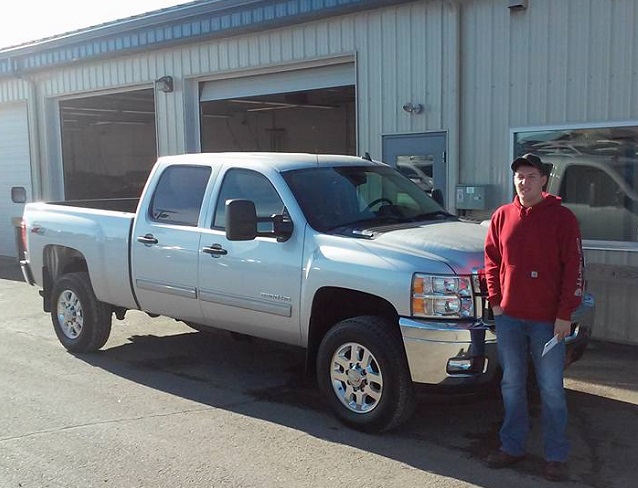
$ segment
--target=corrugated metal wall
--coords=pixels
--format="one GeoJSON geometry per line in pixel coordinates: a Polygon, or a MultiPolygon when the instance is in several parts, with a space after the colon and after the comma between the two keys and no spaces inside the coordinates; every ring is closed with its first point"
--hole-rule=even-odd
{"type": "Polygon", "coordinates": [[[0,103],[9,102],[7,103],[26,100],[28,91],[26,82],[21,79],[0,79],[0,103]]]}
{"type": "Polygon", "coordinates": [[[467,184],[494,184],[500,191],[500,202],[504,202],[510,182],[510,172],[506,163],[511,151],[510,129],[517,128],[614,121],[638,120],[638,2],[634,0],[529,0],[529,9],[520,11],[511,11],[506,0],[472,0],[464,3],[462,27],[462,135],[460,180],[467,184]]]}
{"type": "Polygon", "coordinates": [[[156,93],[159,153],[163,155],[195,150],[192,128],[197,116],[196,89],[198,81],[241,72],[246,74],[263,72],[284,65],[312,63],[321,65],[321,59],[347,55],[355,59],[358,72],[359,150],[368,151],[374,157],[381,158],[381,137],[382,133],[415,132],[444,129],[448,118],[443,105],[449,98],[446,79],[449,75],[446,69],[448,17],[449,4],[439,0],[431,0],[348,15],[276,30],[166,49],[43,72],[35,76],[39,88],[40,124],[45,130],[42,139],[43,161],[56,162],[53,167],[44,170],[42,198],[57,198],[60,192],[60,179],[55,173],[60,171],[56,100],[60,97],[126,88],[151,86],[154,80],[165,75],[174,76],[175,90],[172,94],[156,93]],[[427,108],[423,114],[415,116],[403,112],[400,106],[409,101],[422,104],[427,108]]]}
{"type": "Polygon", "coordinates": [[[589,290],[595,295],[597,303],[595,331],[595,337],[618,342],[638,344],[638,326],[634,318],[638,313],[638,306],[636,298],[638,291],[638,252],[631,252],[592,250],[586,250],[587,266],[587,279],[589,290]]]}
{"type": "MultiPolygon", "coordinates": [[[[598,124],[617,121],[638,121],[638,2],[634,0],[529,0],[529,9],[520,11],[509,11],[506,0],[474,0],[464,3],[462,26],[462,125],[460,181],[466,184],[490,184],[497,191],[496,206],[510,199],[511,175],[508,164],[513,148],[511,130],[519,128],[598,124]]],[[[638,313],[638,247],[621,250],[588,249],[585,242],[589,289],[598,297],[594,337],[615,341],[638,343],[638,327],[633,319],[638,313]]]]}

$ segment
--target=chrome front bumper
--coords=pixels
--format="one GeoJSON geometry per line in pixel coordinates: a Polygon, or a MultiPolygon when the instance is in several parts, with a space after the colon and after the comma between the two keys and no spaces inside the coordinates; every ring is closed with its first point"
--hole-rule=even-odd
{"type": "Polygon", "coordinates": [[[495,335],[492,328],[480,321],[476,322],[455,323],[423,321],[402,317],[399,321],[412,378],[415,383],[456,386],[490,382],[495,376],[498,364],[495,335]]]}
{"type": "MultiPolygon", "coordinates": [[[[493,381],[500,370],[497,352],[497,340],[494,328],[480,320],[472,322],[462,322],[458,323],[430,321],[401,317],[399,323],[402,334],[412,379],[416,383],[451,386],[468,386],[486,383],[493,381]]],[[[580,307],[572,314],[573,332],[566,339],[566,366],[580,358],[586,348],[594,322],[595,301],[591,295],[586,294],[580,307]]]]}

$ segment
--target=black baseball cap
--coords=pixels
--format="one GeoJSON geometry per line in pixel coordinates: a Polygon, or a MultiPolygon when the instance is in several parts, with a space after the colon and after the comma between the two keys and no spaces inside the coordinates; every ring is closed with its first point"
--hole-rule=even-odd
{"type": "Polygon", "coordinates": [[[533,154],[529,153],[517,158],[512,162],[511,167],[512,171],[516,172],[520,166],[529,166],[537,168],[542,175],[546,175],[547,171],[545,166],[541,159],[533,154]]]}

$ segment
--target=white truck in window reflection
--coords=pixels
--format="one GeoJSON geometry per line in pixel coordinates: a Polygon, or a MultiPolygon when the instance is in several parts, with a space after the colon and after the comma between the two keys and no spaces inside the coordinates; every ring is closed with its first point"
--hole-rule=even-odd
{"type": "MultiPolygon", "coordinates": [[[[307,349],[307,370],[316,372],[318,384],[328,406],[346,424],[365,431],[384,431],[400,424],[412,414],[418,385],[450,386],[466,390],[493,382],[499,370],[482,275],[485,227],[453,217],[410,180],[386,164],[355,157],[280,153],[190,154],[159,158],[139,200],[27,203],[23,217],[22,268],[26,281],[39,287],[59,340],[70,352],[91,352],[104,346],[110,334],[113,315],[121,320],[130,308],[175,318],[199,330],[215,328],[295,345],[307,349]]],[[[569,338],[569,362],[579,358],[585,346],[593,312],[593,300],[588,296],[573,318],[574,332],[569,338]]]]}
{"type": "Polygon", "coordinates": [[[574,212],[580,225],[583,238],[590,240],[623,241],[638,242],[638,195],[634,187],[638,180],[638,166],[635,159],[617,158],[595,158],[577,155],[545,155],[542,160],[551,167],[546,191],[561,197],[564,205],[574,212]]]}

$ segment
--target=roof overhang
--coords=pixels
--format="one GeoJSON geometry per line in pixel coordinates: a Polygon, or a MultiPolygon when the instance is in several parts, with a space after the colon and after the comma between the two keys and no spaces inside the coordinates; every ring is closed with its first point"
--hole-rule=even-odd
{"type": "Polygon", "coordinates": [[[59,67],[63,65],[129,54],[136,51],[163,48],[181,43],[189,43],[271,29],[363,10],[369,10],[409,2],[414,0],[200,0],[74,31],[0,50],[0,76],[20,76],[28,72],[59,67]]]}

